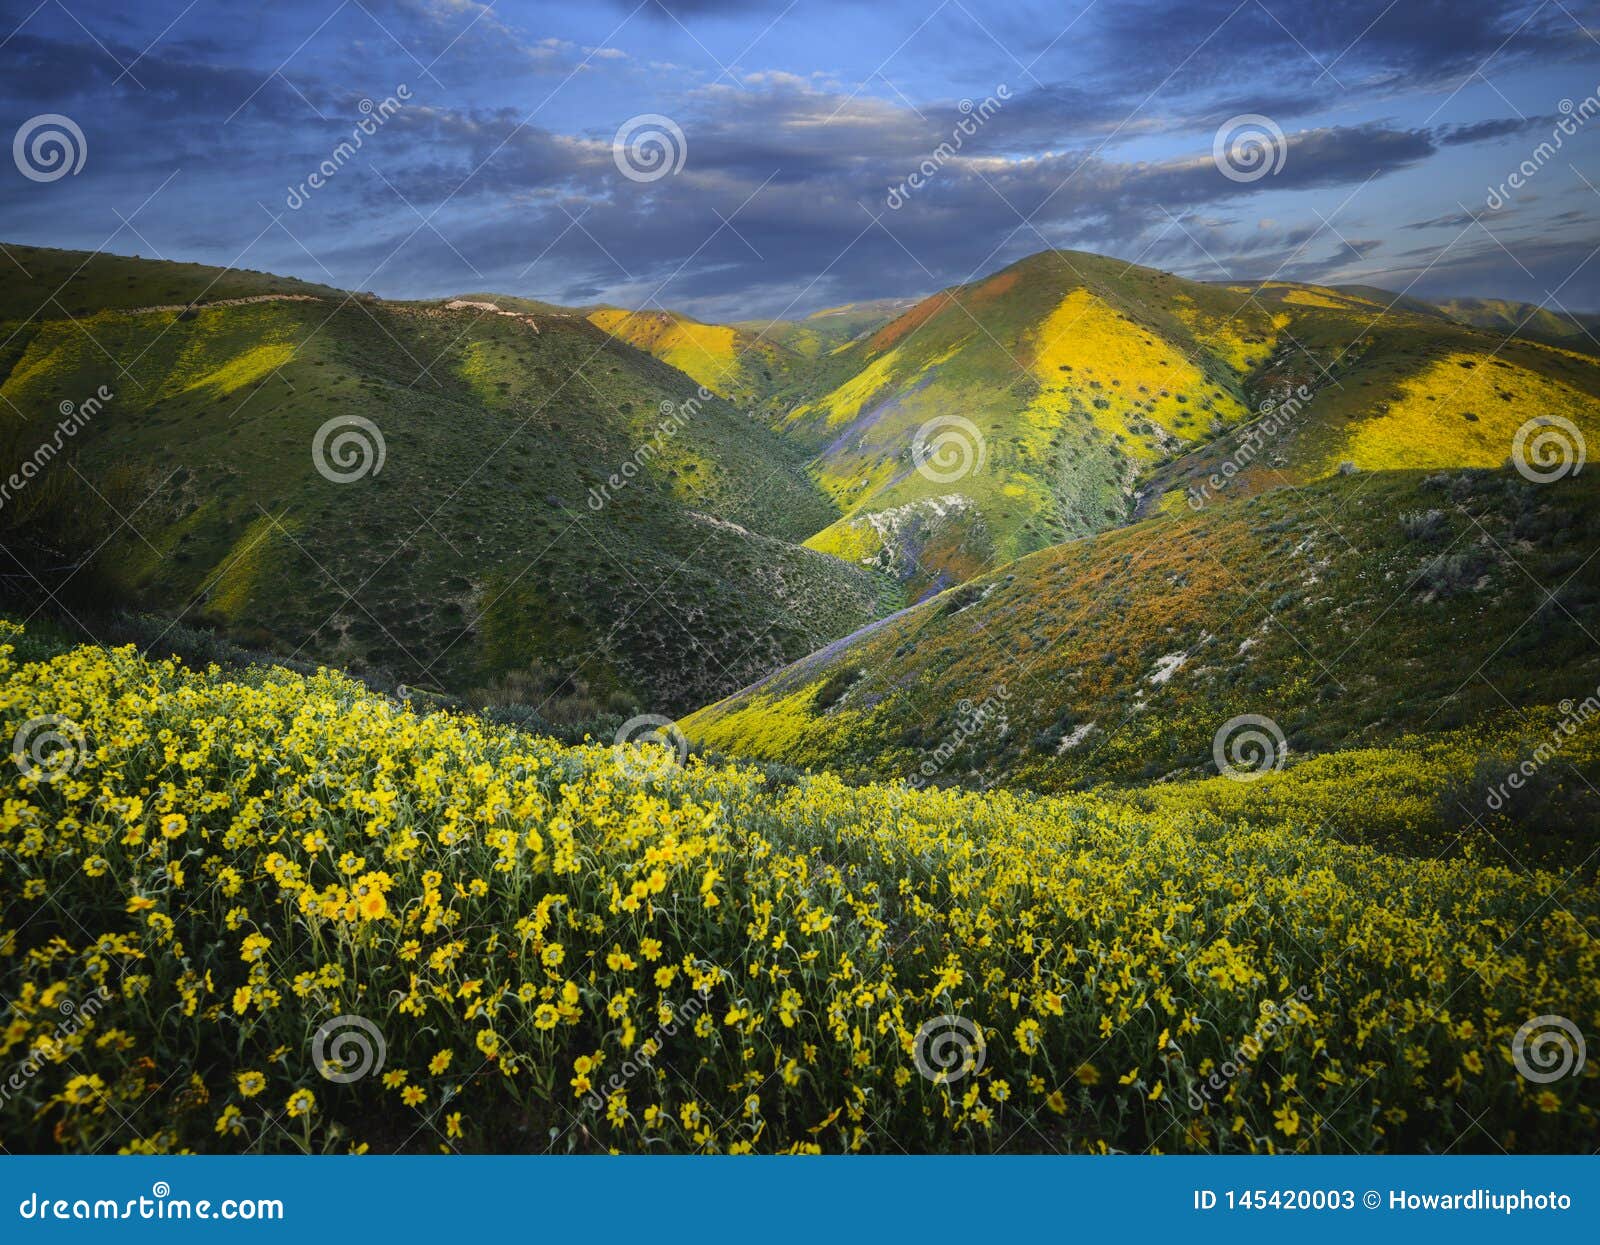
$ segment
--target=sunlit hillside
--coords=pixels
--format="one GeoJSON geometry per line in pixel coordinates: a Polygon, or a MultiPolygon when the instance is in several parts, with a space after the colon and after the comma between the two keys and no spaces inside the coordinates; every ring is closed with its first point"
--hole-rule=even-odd
{"type": "Polygon", "coordinates": [[[840,351],[856,339],[871,333],[915,304],[916,299],[891,297],[861,301],[823,309],[797,320],[776,319],[735,322],[733,326],[783,346],[807,358],[840,351]]]}
{"type": "Polygon", "coordinates": [[[1583,698],[1600,683],[1600,654],[1591,638],[1600,609],[1600,565],[1588,556],[1600,534],[1600,486],[1587,474],[1540,486],[1511,471],[1357,473],[1192,511],[1186,506],[1127,528],[1041,551],[868,628],[687,719],[690,736],[724,752],[889,779],[979,785],[1003,781],[1054,789],[1217,773],[1217,733],[1236,715],[1266,716],[1293,757],[1473,723],[1508,710],[1583,698]]]}
{"type": "MultiPolygon", "coordinates": [[[[8,887],[0,987],[12,1003],[1,1051],[47,1044],[36,1071],[0,1103],[0,1140],[9,1151],[500,1152],[1275,1152],[1553,1151],[1587,1145],[1595,1131],[1595,1067],[1550,1085],[1509,1074],[1511,1037],[1529,1014],[1600,1015],[1600,899],[1592,880],[1490,863],[1471,842],[1442,857],[1424,840],[1392,854],[1344,842],[1317,817],[1318,775],[1295,801],[1293,770],[1247,819],[1166,787],[1153,802],[847,787],[828,775],[775,784],[755,770],[707,766],[653,744],[572,749],[451,714],[418,715],[335,674],[201,672],[91,647],[62,651],[5,625],[0,649],[0,728],[8,735],[51,714],[63,750],[0,779],[8,887]]],[[[1461,760],[1454,752],[1427,761],[1443,777],[1461,760]]],[[[1392,767],[1368,751],[1367,774],[1392,767]]]]}
{"type": "Polygon", "coordinates": [[[792,371],[803,365],[801,358],[788,347],[758,331],[722,325],[707,324],[676,313],[661,311],[628,311],[606,308],[589,313],[589,320],[607,332],[682,371],[714,394],[721,396],[748,413],[760,410],[773,391],[783,386],[792,371]]]}
{"type": "Polygon", "coordinates": [[[1308,444],[1284,437],[1257,471],[1290,462],[1294,481],[1319,478],[1348,460],[1372,467],[1497,465],[1506,459],[1514,430],[1533,416],[1558,413],[1591,427],[1600,421],[1600,367],[1580,356],[1498,336],[1447,322],[1439,312],[1378,291],[1338,290],[1280,282],[1250,285],[1201,284],[1130,264],[1075,252],[1046,252],[979,281],[935,295],[866,338],[835,354],[794,394],[783,427],[815,453],[814,473],[845,516],[809,541],[813,547],[900,575],[913,598],[949,586],[1035,549],[1116,526],[1143,512],[1184,474],[1209,475],[1207,447],[1295,395],[1308,444]]]}

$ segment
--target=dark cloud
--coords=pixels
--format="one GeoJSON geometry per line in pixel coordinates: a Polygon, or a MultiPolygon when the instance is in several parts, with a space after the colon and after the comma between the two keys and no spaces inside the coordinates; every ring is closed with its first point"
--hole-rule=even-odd
{"type": "Polygon", "coordinates": [[[1590,56],[1582,32],[1555,5],[1488,0],[1325,0],[1315,5],[1263,5],[1250,0],[1196,0],[1177,6],[1158,0],[1127,0],[1105,8],[1105,39],[1108,49],[1146,72],[1173,73],[1180,89],[1256,79],[1265,63],[1299,74],[1308,73],[1331,94],[1352,85],[1389,87],[1402,82],[1416,88],[1461,77],[1493,59],[1498,67],[1590,56]]]}
{"type": "Polygon", "coordinates": [[[1416,231],[1442,228],[1461,229],[1475,223],[1477,217],[1474,213],[1466,211],[1458,211],[1403,225],[1399,228],[1410,231],[1416,231]]]}
{"type": "Polygon", "coordinates": [[[1523,134],[1535,130],[1548,130],[1554,123],[1554,118],[1542,117],[1527,118],[1501,118],[1469,123],[1441,126],[1435,132],[1436,139],[1443,146],[1463,145],[1523,134]]]}
{"type": "Polygon", "coordinates": [[[1425,247],[1397,262],[1368,270],[1371,283],[1426,298],[1440,298],[1492,291],[1492,296],[1537,303],[1547,303],[1560,309],[1584,310],[1595,306],[1593,295],[1600,274],[1600,255],[1595,254],[1595,238],[1537,238],[1512,243],[1475,231],[1446,250],[1425,247]],[[1516,254],[1516,264],[1512,265],[1506,256],[1506,245],[1516,254]]]}
{"type": "MultiPolygon", "coordinates": [[[[1397,106],[1403,83],[1440,81],[1505,43],[1495,65],[1569,53],[1570,35],[1539,13],[1506,43],[1532,4],[1330,3],[1313,12],[1272,4],[1291,36],[1259,5],[1131,3],[1090,7],[1071,37],[1043,55],[981,126],[963,132],[960,98],[908,100],[781,72],[739,73],[737,80],[658,76],[642,86],[619,55],[515,29],[503,12],[463,0],[364,0],[277,74],[278,51],[260,56],[216,28],[196,27],[143,53],[135,83],[118,69],[141,54],[126,31],[92,56],[55,25],[14,35],[0,97],[9,116],[56,110],[82,119],[92,151],[84,176],[46,187],[0,178],[0,209],[19,240],[94,246],[174,170],[183,170],[138,227],[182,257],[229,263],[248,244],[248,264],[400,297],[492,288],[554,299],[678,306],[711,319],[801,312],[856,298],[920,292],[972,278],[1049,245],[1098,250],[1203,276],[1391,274],[1402,284],[1436,258],[1458,292],[1476,281],[1491,294],[1517,270],[1512,258],[1463,241],[1460,252],[1385,247],[1403,231],[1467,228],[1475,219],[1450,197],[1373,214],[1340,239],[1306,208],[1321,195],[1325,212],[1350,192],[1377,195],[1412,170],[1461,163],[1460,147],[1514,136],[1550,118],[1398,123],[1428,110],[1397,106]],[[520,89],[553,67],[573,76],[605,63],[631,90],[592,94],[574,122],[499,92],[458,92],[429,82],[424,67],[450,82],[509,72],[520,89]],[[688,143],[682,172],[647,184],[623,178],[613,161],[612,134],[632,113],[669,109],[688,143]],[[1253,182],[1226,177],[1212,158],[1212,134],[1225,119],[1254,111],[1285,129],[1281,167],[1253,182]],[[363,98],[382,99],[407,80],[415,95],[305,207],[287,212],[284,197],[351,132],[363,98]],[[1323,119],[1333,103],[1351,124],[1294,123],[1323,119]],[[1320,77],[1308,50],[1341,80],[1320,77]],[[909,181],[931,161],[924,185],[909,181]]],[[[1028,2],[985,17],[1022,57],[1043,53],[1064,19],[1028,2]]],[[[1556,221],[1582,235],[1593,210],[1539,217],[1528,194],[1489,224],[1498,231],[1556,221]]],[[[674,7],[683,19],[739,21],[747,7],[698,0],[674,7]]],[[[1572,287],[1585,306],[1600,301],[1600,278],[1586,268],[1572,287]]],[[[1504,235],[1509,249],[1539,259],[1552,240],[1504,235]]],[[[288,5],[309,32],[327,12],[295,0],[288,5]]],[[[986,81],[967,97],[979,105],[996,89],[986,81]]],[[[792,17],[822,21],[816,6],[803,4],[792,17]]]]}

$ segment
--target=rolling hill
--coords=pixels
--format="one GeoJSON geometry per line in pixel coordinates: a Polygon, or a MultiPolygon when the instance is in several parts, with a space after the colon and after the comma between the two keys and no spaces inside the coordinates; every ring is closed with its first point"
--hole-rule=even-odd
{"type": "Polygon", "coordinates": [[[861,624],[878,612],[881,587],[868,573],[794,544],[838,513],[805,474],[801,452],[719,399],[698,400],[691,379],[576,316],[523,300],[387,303],[269,277],[147,261],[10,248],[20,264],[0,281],[6,474],[56,434],[58,413],[104,390],[112,395],[3,508],[9,591],[53,591],[78,609],[123,603],[218,629],[230,638],[274,652],[384,672],[409,684],[460,691],[530,671],[565,695],[586,688],[603,702],[671,712],[714,697],[861,624]]]}
{"type": "Polygon", "coordinates": [[[843,350],[851,341],[881,326],[916,300],[886,297],[820,310],[800,320],[779,319],[710,324],[676,312],[602,307],[589,311],[588,318],[602,329],[675,367],[747,412],[775,416],[774,404],[807,380],[821,357],[843,350]]]}
{"type": "Polygon", "coordinates": [[[755,332],[732,326],[707,324],[677,313],[662,311],[631,311],[603,307],[588,314],[589,320],[605,331],[681,371],[709,390],[747,412],[761,410],[774,390],[782,386],[792,371],[804,365],[803,359],[788,348],[755,332]]]}
{"type": "Polygon", "coordinates": [[[1470,298],[1439,300],[1437,305],[1442,312],[1458,322],[1503,334],[1513,334],[1569,346],[1573,349],[1591,353],[1600,353],[1600,315],[1578,315],[1513,300],[1470,298]]]}
{"type": "Polygon", "coordinates": [[[1313,479],[1346,461],[1389,466],[1396,447],[1425,441],[1424,462],[1463,465],[1503,461],[1510,430],[1536,415],[1563,412],[1590,422],[1600,405],[1600,369],[1582,356],[1460,325],[1378,291],[1340,290],[1289,283],[1207,284],[1080,252],[1045,252],[972,284],[942,291],[847,348],[823,357],[804,385],[788,393],[783,429],[814,453],[813,472],[844,515],[807,542],[815,548],[898,575],[914,600],[1048,545],[1106,530],[1138,516],[1178,478],[1172,467],[1305,388],[1320,436],[1300,476],[1313,479]],[[1433,419],[1430,403],[1455,401],[1463,372],[1479,365],[1457,423],[1433,419]]]}
{"type": "Polygon", "coordinates": [[[854,302],[820,310],[798,320],[775,319],[734,322],[733,326],[779,344],[807,358],[812,358],[841,349],[860,336],[874,331],[915,304],[917,299],[888,297],[854,302]]]}
{"type": "Polygon", "coordinates": [[[1474,724],[1499,714],[1589,696],[1600,682],[1600,565],[1591,554],[1600,538],[1600,482],[1584,474],[1541,485],[1508,470],[1358,473],[1161,516],[1119,530],[1040,551],[875,624],[686,719],[685,731],[715,750],[874,777],[972,785],[1017,784],[1048,790],[1215,774],[1217,732],[1245,714],[1271,718],[1291,756],[1343,749],[1474,724]]]}

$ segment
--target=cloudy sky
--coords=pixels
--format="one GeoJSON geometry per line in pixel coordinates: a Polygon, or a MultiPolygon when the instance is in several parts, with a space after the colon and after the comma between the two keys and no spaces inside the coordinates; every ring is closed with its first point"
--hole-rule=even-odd
{"type": "Polygon", "coordinates": [[[798,314],[860,298],[925,294],[1054,245],[1103,252],[1203,279],[1263,277],[1372,284],[1425,296],[1507,296],[1575,311],[1600,311],[1600,111],[1600,30],[1600,0],[874,0],[585,0],[581,3],[440,0],[6,0],[0,7],[0,122],[18,141],[0,179],[0,240],[231,264],[404,297],[492,290],[565,302],[677,307],[709,319],[798,314]],[[57,177],[43,114],[60,114],[82,133],[80,170],[57,177]]]}

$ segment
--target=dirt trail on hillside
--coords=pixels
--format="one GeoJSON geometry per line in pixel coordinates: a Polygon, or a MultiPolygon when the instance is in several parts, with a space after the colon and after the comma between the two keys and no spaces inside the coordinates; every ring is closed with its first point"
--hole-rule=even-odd
{"type": "Polygon", "coordinates": [[[215,300],[197,304],[156,305],[121,309],[122,314],[149,314],[182,312],[191,308],[204,309],[279,301],[326,301],[323,297],[301,294],[264,294],[260,295],[215,300]]]}

